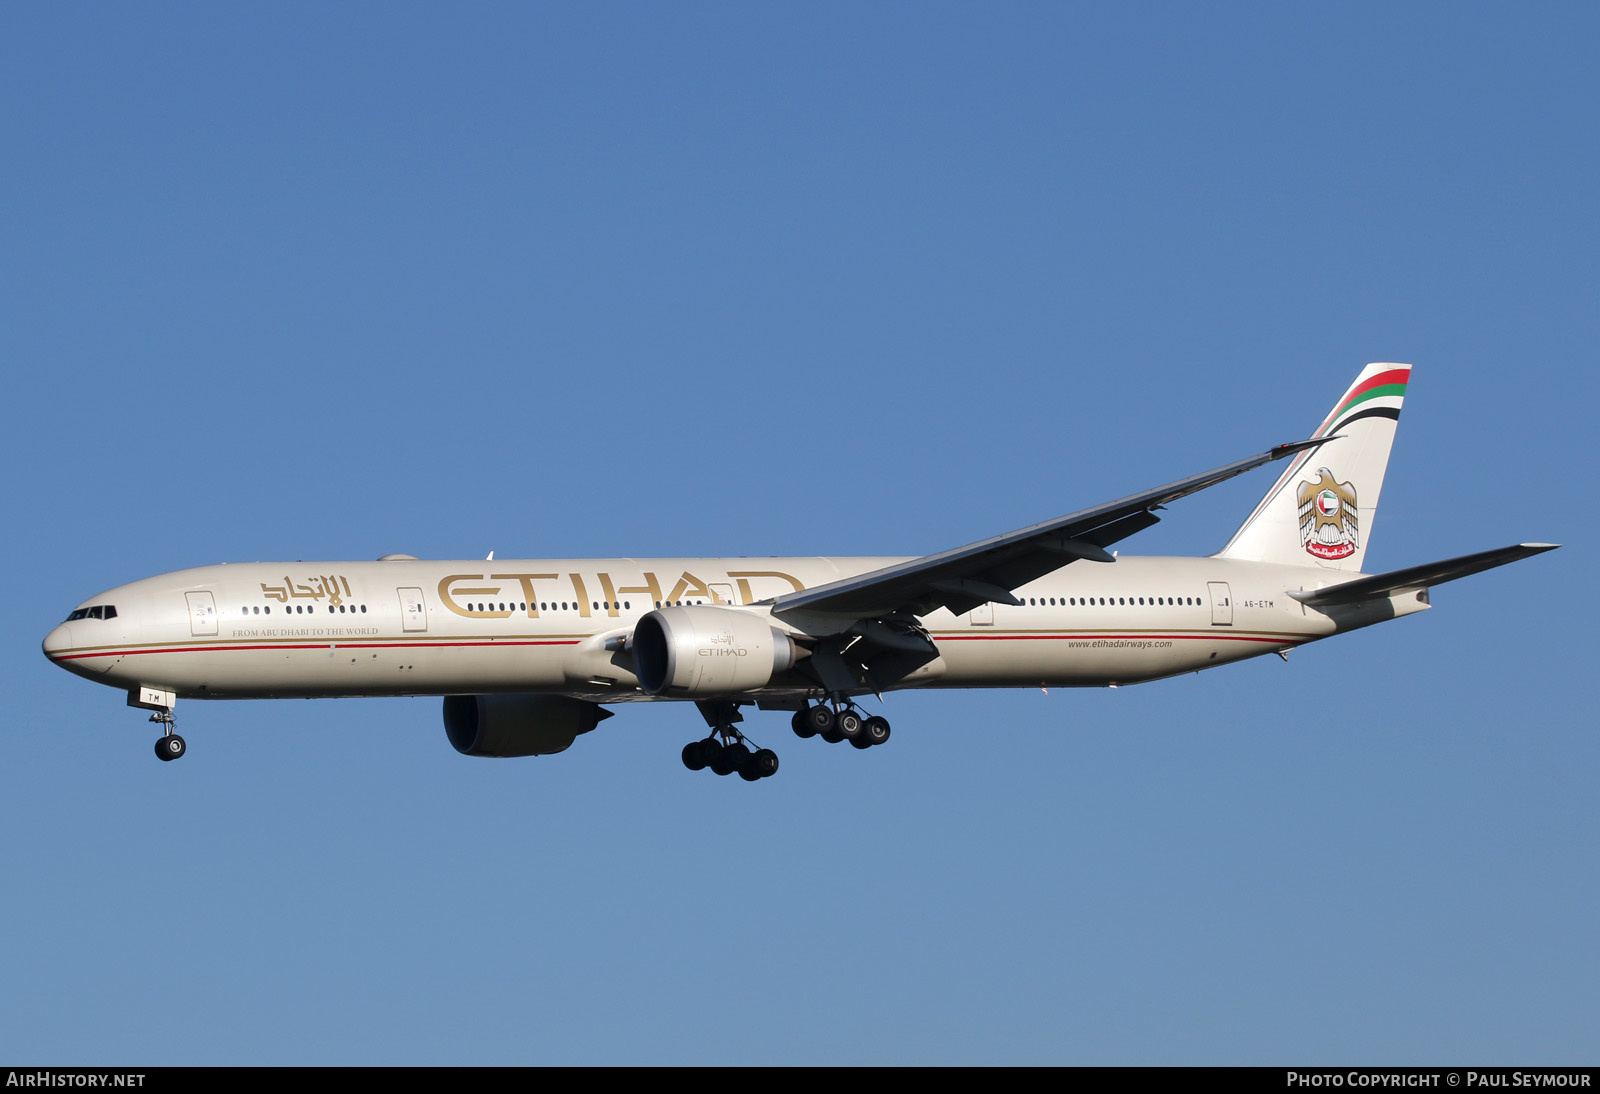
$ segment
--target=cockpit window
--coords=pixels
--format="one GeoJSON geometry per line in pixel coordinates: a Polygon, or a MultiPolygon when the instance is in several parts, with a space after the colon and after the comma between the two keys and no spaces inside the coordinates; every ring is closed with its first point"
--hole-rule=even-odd
{"type": "Polygon", "coordinates": [[[112,605],[98,605],[85,608],[79,608],[70,613],[66,621],[71,622],[88,618],[95,619],[112,619],[117,618],[117,608],[112,605]]]}

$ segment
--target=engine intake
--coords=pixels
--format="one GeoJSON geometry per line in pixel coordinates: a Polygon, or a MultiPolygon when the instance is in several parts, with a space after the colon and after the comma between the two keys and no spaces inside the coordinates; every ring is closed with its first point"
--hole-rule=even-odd
{"type": "Polygon", "coordinates": [[[443,700],[443,719],[449,741],[457,751],[470,756],[506,758],[560,753],[570,746],[577,735],[591,731],[601,721],[614,713],[590,702],[557,695],[520,694],[450,695],[443,700]]]}
{"type": "Polygon", "coordinates": [[[790,668],[801,654],[793,640],[750,612],[708,606],[666,607],[646,614],[635,627],[632,638],[635,670],[642,689],[652,695],[707,697],[743,692],[765,686],[773,676],[790,668]]]}

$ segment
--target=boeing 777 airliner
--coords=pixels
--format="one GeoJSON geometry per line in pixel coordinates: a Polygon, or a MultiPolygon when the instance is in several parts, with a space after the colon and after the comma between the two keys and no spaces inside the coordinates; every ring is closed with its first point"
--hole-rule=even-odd
{"type": "Polygon", "coordinates": [[[188,569],[119,586],[83,602],[43,641],[45,655],[71,672],[121,690],[164,728],[155,753],[165,761],[185,754],[173,719],[176,700],[361,696],[442,696],[447,739],[467,756],[509,757],[559,753],[611,714],[602,703],[695,701],[711,731],[682,749],[685,766],[755,780],[776,773],[779,758],[768,748],[752,749],[739,728],[742,707],[791,711],[794,733],[867,748],[889,740],[889,722],[860,712],[856,700],[896,689],[1121,685],[1160,679],[1294,647],[1426,609],[1431,586],[1553,549],[1553,544],[1525,543],[1369,576],[1361,569],[1411,366],[1367,365],[1309,440],[1291,443],[1170,484],[951,550],[915,558],[726,558],[434,561],[393,554],[373,562],[234,564],[188,569]],[[1164,505],[1275,460],[1286,463],[1279,477],[1221,552],[1202,558],[1120,557],[1107,548],[1155,523],[1164,505]]]}

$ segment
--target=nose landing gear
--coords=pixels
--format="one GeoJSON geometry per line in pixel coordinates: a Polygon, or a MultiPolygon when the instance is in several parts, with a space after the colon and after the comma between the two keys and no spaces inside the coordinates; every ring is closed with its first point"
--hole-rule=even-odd
{"type": "Polygon", "coordinates": [[[163,736],[155,742],[154,749],[156,756],[164,762],[181,758],[186,752],[186,741],[175,732],[175,708],[177,696],[173,689],[152,685],[141,684],[130,688],[127,695],[127,706],[153,711],[149,718],[150,722],[163,726],[163,736]]]}
{"type": "Polygon", "coordinates": [[[175,732],[175,718],[172,709],[165,709],[152,714],[149,721],[165,726],[164,735],[155,742],[154,750],[157,757],[164,762],[179,759],[186,753],[186,741],[175,732]]]}

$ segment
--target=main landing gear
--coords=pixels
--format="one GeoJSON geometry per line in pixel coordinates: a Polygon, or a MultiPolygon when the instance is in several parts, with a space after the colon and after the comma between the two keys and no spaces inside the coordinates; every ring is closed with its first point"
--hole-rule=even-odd
{"type": "MultiPolygon", "coordinates": [[[[718,775],[725,776],[737,772],[744,780],[752,782],[775,774],[779,765],[778,756],[768,748],[752,749],[749,741],[733,724],[743,720],[737,703],[729,701],[701,701],[697,704],[710,729],[708,737],[686,744],[682,751],[683,764],[692,772],[709,768],[718,775]]],[[[865,749],[885,743],[890,737],[890,723],[881,716],[866,716],[844,695],[835,695],[823,702],[804,707],[793,715],[791,724],[796,735],[805,738],[819,736],[833,744],[848,740],[857,749],[865,749]]]]}
{"type": "Polygon", "coordinates": [[[163,736],[155,742],[154,750],[157,757],[164,762],[179,759],[186,753],[186,741],[175,732],[175,718],[172,709],[165,709],[152,714],[149,720],[165,727],[163,736]]]}
{"type": "Polygon", "coordinates": [[[716,732],[704,739],[690,742],[682,751],[683,762],[690,771],[698,771],[709,767],[717,775],[726,776],[737,772],[742,779],[752,782],[775,774],[779,766],[778,756],[771,750],[763,748],[752,751],[743,735],[733,730],[734,738],[720,741],[716,732]]]}
{"type": "Polygon", "coordinates": [[[835,700],[832,707],[823,703],[803,708],[795,713],[791,721],[792,727],[797,736],[804,738],[819,736],[830,743],[838,743],[847,740],[859,750],[886,743],[890,736],[890,723],[881,716],[864,717],[848,700],[835,700]]]}
{"type": "Polygon", "coordinates": [[[721,701],[702,701],[697,703],[711,730],[705,739],[690,742],[682,750],[682,761],[691,772],[709,768],[717,775],[726,776],[737,772],[742,779],[751,782],[774,775],[780,766],[776,752],[766,748],[752,749],[748,740],[732,723],[743,720],[736,703],[721,701]]]}

